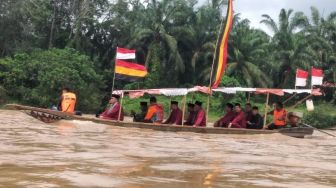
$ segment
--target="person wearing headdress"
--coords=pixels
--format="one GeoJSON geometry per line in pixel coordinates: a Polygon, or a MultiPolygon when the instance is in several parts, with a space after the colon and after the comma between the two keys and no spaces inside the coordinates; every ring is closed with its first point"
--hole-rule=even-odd
{"type": "Polygon", "coordinates": [[[198,101],[196,101],[195,104],[194,108],[196,115],[195,120],[193,126],[196,127],[205,127],[206,125],[206,115],[205,111],[202,107],[202,102],[198,101]]]}
{"type": "Polygon", "coordinates": [[[120,113],[120,117],[119,121],[123,121],[124,119],[124,113],[122,108],[119,102],[120,96],[118,95],[113,94],[110,100],[109,99],[109,104],[108,106],[103,113],[99,115],[99,118],[109,120],[118,120],[120,113]],[[120,111],[121,109],[121,113],[120,111]]]}
{"type": "Polygon", "coordinates": [[[150,105],[148,109],[147,114],[146,114],[144,122],[147,123],[162,123],[164,116],[164,110],[163,106],[157,103],[157,101],[156,97],[152,96],[150,99],[150,105]]]}
{"type": "Polygon", "coordinates": [[[182,111],[178,106],[178,102],[176,101],[171,101],[171,112],[168,119],[163,123],[165,124],[182,125],[182,116],[183,112],[182,111]]]}
{"type": "Polygon", "coordinates": [[[220,119],[216,122],[215,121],[214,127],[228,127],[229,123],[235,118],[235,113],[233,109],[234,107],[231,103],[227,103],[225,109],[226,113],[225,116],[220,119]]]}
{"type": "Polygon", "coordinates": [[[184,125],[188,125],[190,126],[194,125],[195,118],[196,114],[195,115],[194,106],[196,106],[192,103],[188,103],[187,106],[188,104],[188,116],[186,122],[184,122],[184,125]]]}
{"type": "Polygon", "coordinates": [[[246,119],[245,114],[242,110],[241,105],[238,103],[235,104],[235,109],[236,115],[234,119],[229,123],[228,128],[246,128],[246,119]]]}
{"type": "Polygon", "coordinates": [[[299,112],[289,112],[287,116],[288,121],[287,122],[286,128],[297,127],[301,126],[300,125],[300,121],[303,116],[303,114],[299,112]]]}
{"type": "Polygon", "coordinates": [[[140,111],[141,112],[135,113],[132,109],[131,114],[133,117],[133,122],[144,122],[144,119],[148,110],[148,107],[147,102],[140,102],[140,111]]]}
{"type": "Polygon", "coordinates": [[[252,109],[252,113],[250,118],[245,120],[247,121],[247,129],[262,129],[263,127],[263,119],[261,115],[260,116],[258,107],[254,106],[252,109]]]}

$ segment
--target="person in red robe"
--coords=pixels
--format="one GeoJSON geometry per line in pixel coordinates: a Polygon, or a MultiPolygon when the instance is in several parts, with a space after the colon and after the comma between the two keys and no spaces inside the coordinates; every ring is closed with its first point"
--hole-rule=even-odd
{"type": "Polygon", "coordinates": [[[182,125],[182,114],[183,114],[182,110],[180,110],[178,106],[178,102],[176,101],[171,101],[171,112],[169,118],[163,123],[165,124],[182,125]]]}
{"type": "Polygon", "coordinates": [[[122,108],[119,102],[120,96],[118,95],[112,95],[111,99],[109,100],[109,104],[108,106],[103,113],[99,115],[99,118],[109,120],[116,120],[123,121],[124,119],[124,113],[122,108]],[[119,113],[120,115],[120,120],[119,117],[119,113]]]}
{"type": "Polygon", "coordinates": [[[205,127],[206,125],[206,115],[205,111],[202,107],[202,102],[198,101],[197,102],[196,100],[194,109],[196,114],[195,121],[193,125],[193,127],[205,127]]]}
{"type": "Polygon", "coordinates": [[[228,127],[229,123],[235,118],[235,113],[233,109],[234,107],[231,103],[227,103],[225,109],[226,113],[224,117],[223,117],[217,121],[215,122],[214,127],[228,127]]]}
{"type": "Polygon", "coordinates": [[[235,118],[231,121],[228,127],[229,128],[246,128],[246,119],[245,114],[242,110],[241,105],[238,103],[236,103],[235,106],[235,110],[236,114],[235,118]]]}
{"type": "Polygon", "coordinates": [[[194,106],[196,106],[192,103],[188,103],[188,114],[189,112],[186,122],[184,122],[184,125],[190,126],[194,125],[196,115],[194,110],[194,106]]]}

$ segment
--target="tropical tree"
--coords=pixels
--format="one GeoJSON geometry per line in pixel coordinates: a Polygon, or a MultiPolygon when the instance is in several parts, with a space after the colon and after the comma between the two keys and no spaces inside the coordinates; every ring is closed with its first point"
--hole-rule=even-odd
{"type": "Polygon", "coordinates": [[[233,29],[229,43],[229,61],[227,69],[227,75],[231,76],[239,80],[241,85],[248,87],[267,87],[271,86],[272,82],[270,78],[262,71],[261,67],[268,63],[267,58],[268,54],[268,45],[269,37],[264,33],[262,31],[251,29],[249,25],[249,20],[245,19],[239,22],[239,15],[236,14],[233,29]]]}
{"type": "MultiPolygon", "coordinates": [[[[172,79],[177,78],[179,74],[177,73],[184,73],[185,69],[185,65],[178,47],[178,42],[176,38],[172,33],[181,32],[190,33],[189,27],[181,28],[181,21],[182,19],[187,26],[189,21],[191,21],[190,15],[186,15],[184,11],[188,8],[188,1],[166,0],[159,1],[155,0],[151,0],[148,4],[146,9],[143,12],[145,19],[138,21],[142,22],[142,26],[135,29],[132,35],[132,40],[129,44],[129,46],[134,46],[141,51],[143,51],[146,56],[145,64],[151,72],[150,57],[157,56],[159,57],[160,61],[161,70],[167,70],[160,73],[163,77],[168,76],[172,79]],[[151,51],[153,49],[159,48],[160,50],[151,51]],[[156,52],[160,54],[151,55],[156,52]]],[[[170,80],[169,82],[159,79],[157,85],[164,86],[171,86],[179,80],[170,80]]]]}
{"type": "Polygon", "coordinates": [[[312,65],[323,68],[330,76],[326,76],[328,77],[330,82],[336,82],[336,60],[335,49],[332,42],[332,37],[335,32],[336,26],[336,12],[331,13],[327,18],[322,17],[320,13],[317,8],[311,6],[311,17],[307,19],[305,31],[307,34],[307,43],[313,50],[316,60],[312,65]]]}
{"type": "Polygon", "coordinates": [[[274,34],[272,38],[272,43],[273,47],[274,57],[275,64],[279,64],[278,70],[278,74],[273,78],[276,87],[293,87],[293,82],[290,82],[295,75],[295,71],[298,67],[306,69],[308,68],[313,57],[311,49],[306,45],[305,41],[305,37],[301,31],[304,28],[307,21],[305,15],[301,12],[295,12],[291,9],[287,10],[283,9],[280,11],[278,24],[268,15],[262,15],[264,19],[261,22],[269,27],[274,34]]]}

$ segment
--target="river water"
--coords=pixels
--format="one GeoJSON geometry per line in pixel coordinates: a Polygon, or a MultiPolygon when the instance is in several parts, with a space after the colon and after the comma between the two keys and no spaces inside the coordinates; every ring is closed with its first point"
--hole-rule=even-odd
{"type": "Polygon", "coordinates": [[[189,188],[206,187],[210,188],[221,187],[291,187],[296,188],[319,187],[323,188],[336,187],[336,139],[318,133],[309,138],[303,139],[291,138],[277,134],[273,135],[208,135],[192,133],[173,133],[148,130],[134,128],[130,129],[86,122],[74,121],[62,121],[52,124],[45,124],[18,111],[0,111],[1,124],[0,129],[0,187],[114,187],[129,188],[156,187],[189,188]]]}

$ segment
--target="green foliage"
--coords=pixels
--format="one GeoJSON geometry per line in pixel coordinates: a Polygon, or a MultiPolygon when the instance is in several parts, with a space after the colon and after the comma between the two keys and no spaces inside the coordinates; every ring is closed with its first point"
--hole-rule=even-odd
{"type": "Polygon", "coordinates": [[[220,86],[225,87],[240,87],[240,84],[238,80],[233,77],[230,77],[226,75],[224,75],[221,80],[220,85],[220,86]]]}
{"type": "Polygon", "coordinates": [[[160,59],[159,60],[160,52],[159,45],[152,45],[149,50],[150,50],[149,57],[146,58],[148,58],[149,72],[148,76],[145,79],[144,87],[147,88],[153,88],[160,87],[160,85],[165,82],[162,80],[161,79],[161,75],[162,75],[160,59]]]}
{"type": "Polygon", "coordinates": [[[0,104],[4,104],[8,99],[8,95],[6,89],[2,86],[0,84],[0,104]]]}
{"type": "Polygon", "coordinates": [[[77,108],[86,111],[92,111],[99,107],[100,99],[99,90],[101,81],[101,76],[97,75],[94,69],[93,64],[87,56],[83,55],[72,49],[67,48],[63,50],[57,49],[52,49],[47,51],[37,50],[29,54],[24,53],[15,55],[14,58],[0,59],[0,66],[5,67],[7,71],[2,73],[0,79],[10,94],[11,97],[19,100],[24,103],[47,107],[57,103],[61,88],[67,86],[73,89],[78,94],[78,104],[77,108]]]}
{"type": "MultiPolygon", "coordinates": [[[[318,109],[314,111],[309,113],[306,113],[304,118],[303,121],[305,123],[317,128],[327,128],[334,127],[336,124],[336,116],[328,113],[326,113],[325,109],[318,109]]],[[[333,108],[332,110],[334,110],[333,108]]]]}

